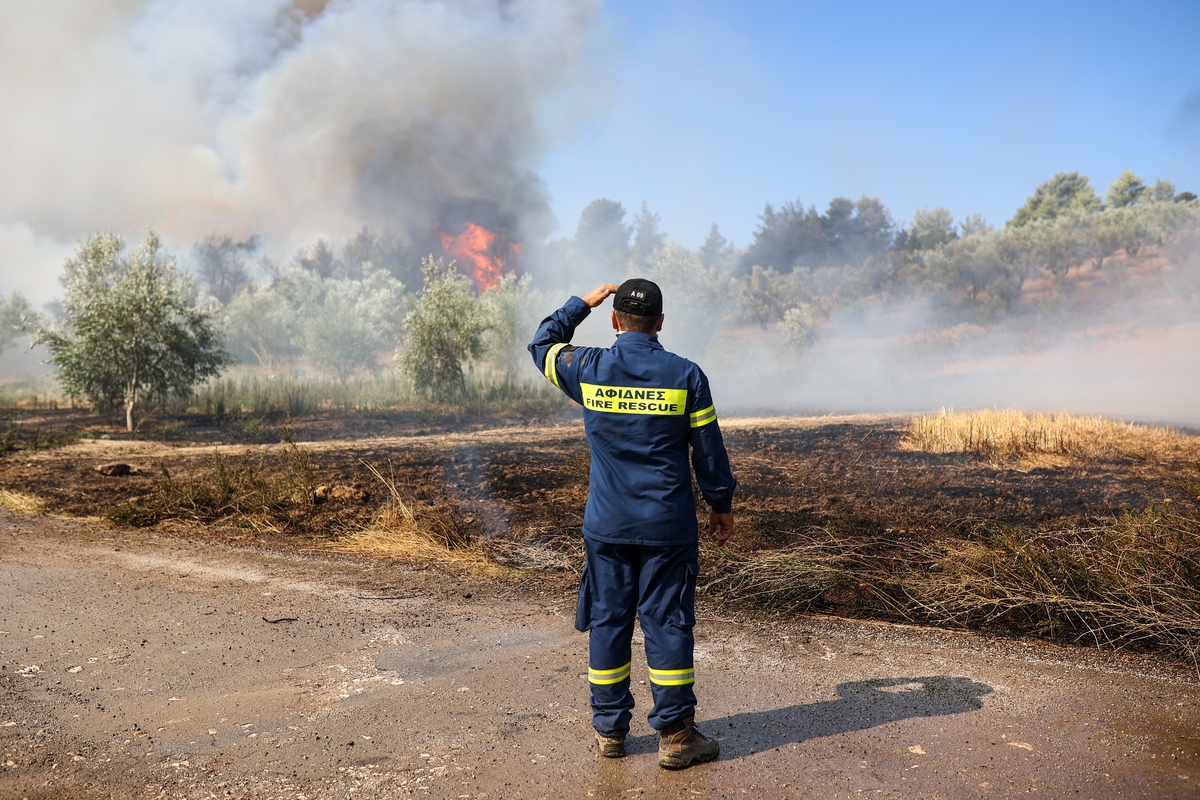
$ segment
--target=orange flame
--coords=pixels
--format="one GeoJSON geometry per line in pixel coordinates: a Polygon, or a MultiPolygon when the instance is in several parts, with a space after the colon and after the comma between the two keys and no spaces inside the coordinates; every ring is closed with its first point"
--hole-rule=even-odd
{"type": "Polygon", "coordinates": [[[447,254],[466,267],[478,291],[482,293],[497,287],[502,276],[514,271],[509,262],[520,256],[520,246],[514,243],[507,244],[508,253],[496,252],[499,248],[494,247],[496,234],[474,223],[466,223],[461,233],[455,236],[444,233],[439,222],[434,227],[447,254]]]}

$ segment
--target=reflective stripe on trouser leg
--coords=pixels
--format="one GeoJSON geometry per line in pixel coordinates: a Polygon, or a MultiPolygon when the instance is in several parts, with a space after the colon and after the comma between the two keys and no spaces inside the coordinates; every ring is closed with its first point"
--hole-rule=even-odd
{"type": "Polygon", "coordinates": [[[680,686],[694,683],[695,679],[695,675],[694,668],[679,669],[671,670],[660,670],[649,667],[649,677],[651,682],[656,685],[663,686],[680,686]]]}
{"type": "Polygon", "coordinates": [[[597,685],[610,685],[619,683],[630,678],[631,662],[620,667],[611,669],[596,669],[589,666],[588,675],[589,684],[597,685]]]}

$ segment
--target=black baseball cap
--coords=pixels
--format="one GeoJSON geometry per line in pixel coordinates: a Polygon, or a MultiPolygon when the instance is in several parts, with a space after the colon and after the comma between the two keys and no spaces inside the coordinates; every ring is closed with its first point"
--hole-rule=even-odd
{"type": "Polygon", "coordinates": [[[656,317],[663,313],[662,293],[656,283],[643,278],[631,278],[622,283],[614,295],[613,304],[614,310],[638,316],[656,317]]]}

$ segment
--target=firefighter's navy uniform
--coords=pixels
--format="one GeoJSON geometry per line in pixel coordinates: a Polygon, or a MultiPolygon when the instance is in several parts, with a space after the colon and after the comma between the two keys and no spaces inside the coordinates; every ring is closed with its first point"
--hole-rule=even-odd
{"type": "Polygon", "coordinates": [[[703,497],[717,513],[730,513],[734,483],[705,373],[694,363],[666,351],[653,334],[631,331],[621,333],[612,348],[575,347],[569,344],[578,325],[592,312],[587,303],[574,296],[564,306],[542,322],[529,349],[546,378],[584,408],[585,429],[591,452],[589,491],[583,524],[586,558],[577,607],[576,629],[590,632],[589,677],[594,728],[603,736],[620,737],[628,732],[634,700],[630,690],[631,643],[635,611],[641,620],[654,702],[648,723],[658,731],[693,715],[695,706],[693,650],[694,596],[698,566],[698,532],[688,453],[703,497]]]}

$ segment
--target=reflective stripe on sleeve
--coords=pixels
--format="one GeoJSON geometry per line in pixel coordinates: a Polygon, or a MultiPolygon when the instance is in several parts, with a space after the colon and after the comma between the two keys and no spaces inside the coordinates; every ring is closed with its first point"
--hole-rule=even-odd
{"type": "Polygon", "coordinates": [[[674,686],[691,684],[695,682],[694,672],[694,668],[681,669],[675,670],[658,670],[651,668],[649,670],[649,676],[652,683],[663,686],[674,686]]]}
{"type": "Polygon", "coordinates": [[[562,349],[566,347],[568,343],[560,343],[553,345],[549,350],[544,365],[544,375],[552,384],[561,389],[558,379],[556,364],[558,356],[562,349]]]}
{"type": "Polygon", "coordinates": [[[712,405],[700,411],[690,414],[689,419],[690,428],[697,428],[708,424],[716,420],[715,406],[712,405]]]}
{"type": "Polygon", "coordinates": [[[590,683],[602,685],[606,685],[615,684],[630,677],[631,662],[617,668],[604,670],[593,669],[589,665],[588,674],[588,679],[590,683]]]}

